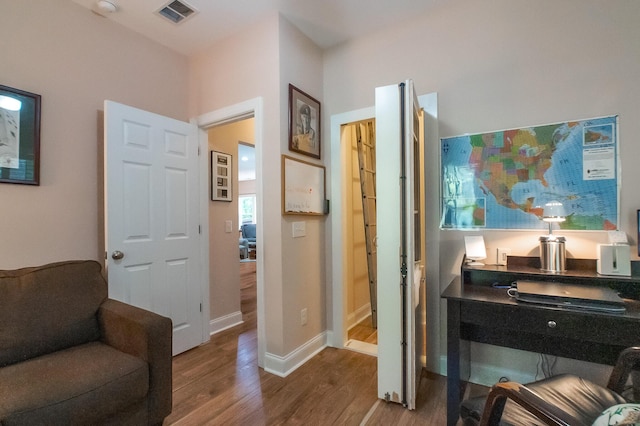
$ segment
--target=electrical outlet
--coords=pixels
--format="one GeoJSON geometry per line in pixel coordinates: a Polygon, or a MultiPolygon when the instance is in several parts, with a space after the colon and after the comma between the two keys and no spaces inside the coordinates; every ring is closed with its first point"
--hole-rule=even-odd
{"type": "Polygon", "coordinates": [[[509,248],[498,248],[497,251],[497,257],[496,264],[499,265],[507,265],[507,258],[511,251],[509,248]]]}
{"type": "Polygon", "coordinates": [[[303,326],[307,324],[308,317],[307,308],[303,308],[300,313],[301,323],[303,326]]]}

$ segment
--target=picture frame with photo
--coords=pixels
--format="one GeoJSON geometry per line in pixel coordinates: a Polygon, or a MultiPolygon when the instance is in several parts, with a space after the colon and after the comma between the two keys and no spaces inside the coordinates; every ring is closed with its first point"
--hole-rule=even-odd
{"type": "Polygon", "coordinates": [[[233,199],[232,184],[233,177],[232,172],[232,156],[233,155],[215,151],[211,151],[211,201],[222,201],[231,202],[233,199]]]}
{"type": "Polygon", "coordinates": [[[41,99],[40,95],[2,85],[0,85],[0,182],[33,185],[40,185],[40,137],[41,99]]]}
{"type": "Polygon", "coordinates": [[[320,102],[291,84],[289,84],[289,150],[295,152],[315,158],[321,159],[321,106],[320,102]]]}

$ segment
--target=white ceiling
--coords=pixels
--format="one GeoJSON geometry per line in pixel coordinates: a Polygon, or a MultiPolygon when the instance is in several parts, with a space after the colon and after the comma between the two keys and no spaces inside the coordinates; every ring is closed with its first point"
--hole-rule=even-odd
{"type": "MultiPolygon", "coordinates": [[[[427,12],[446,0],[227,0],[183,0],[190,6],[197,10],[197,14],[178,24],[172,23],[156,13],[160,9],[167,4],[169,0],[107,0],[116,5],[117,12],[103,14],[107,18],[146,36],[182,54],[189,55],[199,52],[220,40],[241,31],[248,26],[277,11],[297,27],[321,48],[331,47],[352,38],[359,37],[386,27],[403,22],[418,14],[427,12]]],[[[71,0],[76,3],[97,12],[96,0],[71,0]]]]}

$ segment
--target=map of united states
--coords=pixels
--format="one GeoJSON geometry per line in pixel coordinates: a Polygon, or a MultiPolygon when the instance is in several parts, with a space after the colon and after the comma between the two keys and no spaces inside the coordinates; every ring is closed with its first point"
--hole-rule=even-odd
{"type": "Polygon", "coordinates": [[[540,219],[546,202],[556,201],[562,203],[567,213],[567,220],[560,225],[564,229],[612,230],[617,228],[617,145],[615,140],[617,116],[446,138],[441,140],[442,213],[441,228],[468,228],[481,227],[499,229],[526,229],[547,227],[540,219]]]}

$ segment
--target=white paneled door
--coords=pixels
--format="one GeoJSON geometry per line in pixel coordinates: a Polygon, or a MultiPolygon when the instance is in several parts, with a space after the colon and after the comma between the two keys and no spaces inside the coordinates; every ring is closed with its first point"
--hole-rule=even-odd
{"type": "Polygon", "coordinates": [[[200,241],[199,226],[198,131],[197,126],[110,101],[105,101],[105,224],[107,267],[110,297],[169,317],[173,322],[173,355],[198,345],[202,342],[201,295],[199,260],[200,241]]]}
{"type": "Polygon", "coordinates": [[[423,179],[421,156],[423,141],[420,132],[421,111],[413,89],[413,84],[410,80],[400,84],[376,88],[375,97],[376,137],[377,254],[378,318],[378,397],[389,401],[401,403],[409,409],[415,409],[416,393],[421,366],[421,346],[416,339],[416,324],[421,315],[418,311],[418,299],[424,271],[423,229],[424,217],[422,205],[423,179]]]}

